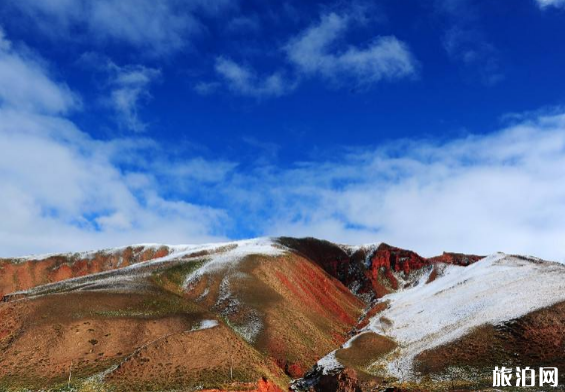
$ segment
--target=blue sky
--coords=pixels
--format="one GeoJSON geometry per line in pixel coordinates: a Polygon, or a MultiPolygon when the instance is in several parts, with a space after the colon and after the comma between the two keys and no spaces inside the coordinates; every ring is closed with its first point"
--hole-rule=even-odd
{"type": "Polygon", "coordinates": [[[501,251],[532,254],[558,260],[565,260],[565,76],[565,0],[468,1],[464,0],[309,2],[138,0],[6,0],[0,6],[0,203],[0,256],[87,249],[145,242],[192,243],[271,235],[315,236],[341,242],[360,243],[384,241],[431,255],[445,250],[484,253],[501,251]]]}

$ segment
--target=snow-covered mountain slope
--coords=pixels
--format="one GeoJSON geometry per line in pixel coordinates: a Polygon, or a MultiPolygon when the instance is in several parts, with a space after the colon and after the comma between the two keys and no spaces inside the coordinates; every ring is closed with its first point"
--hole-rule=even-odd
{"type": "MultiPolygon", "coordinates": [[[[414,379],[413,362],[415,357],[425,351],[453,341],[467,334],[475,328],[484,324],[498,324],[521,317],[534,311],[565,301],[565,266],[559,263],[547,262],[536,258],[515,256],[498,253],[485,258],[468,267],[445,265],[441,276],[428,284],[424,278],[416,286],[385,296],[380,300],[387,303],[387,308],[373,317],[367,326],[345,344],[344,348],[348,347],[360,336],[368,331],[393,339],[397,344],[397,348],[388,354],[375,360],[369,368],[377,372],[385,368],[388,374],[401,380],[414,379]]],[[[324,360],[320,364],[331,363],[334,368],[339,367],[335,362],[324,360]]]]}
{"type": "Polygon", "coordinates": [[[35,295],[65,288],[70,290],[89,286],[95,281],[97,285],[107,287],[112,285],[116,288],[121,283],[131,281],[132,277],[141,274],[147,274],[157,269],[203,257],[208,257],[212,268],[219,263],[236,261],[250,254],[278,255],[282,253],[284,248],[269,238],[255,238],[257,239],[217,243],[189,245],[140,244],[131,246],[84,252],[30,256],[12,259],[0,259],[0,294],[9,293],[13,295],[35,295]]]}

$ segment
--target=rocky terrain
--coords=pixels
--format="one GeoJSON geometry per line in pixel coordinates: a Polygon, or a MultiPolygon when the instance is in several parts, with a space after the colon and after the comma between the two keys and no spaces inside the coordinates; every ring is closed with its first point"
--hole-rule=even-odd
{"type": "Polygon", "coordinates": [[[178,246],[149,244],[88,252],[0,259],[0,391],[41,390],[156,391],[284,391],[288,390],[329,391],[398,391],[487,390],[492,384],[493,366],[565,366],[565,265],[527,257],[496,254],[487,257],[450,253],[431,258],[385,244],[350,246],[309,238],[300,239],[283,237],[215,244],[178,246]]]}

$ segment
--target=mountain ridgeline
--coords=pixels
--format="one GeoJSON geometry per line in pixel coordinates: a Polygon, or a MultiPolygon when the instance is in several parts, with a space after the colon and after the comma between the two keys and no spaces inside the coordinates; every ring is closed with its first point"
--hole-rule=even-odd
{"type": "Polygon", "coordinates": [[[564,364],[565,332],[565,266],[533,258],[500,254],[485,257],[451,252],[427,259],[414,252],[384,244],[349,246],[311,238],[280,237],[201,245],[177,245],[146,244],[88,252],[35,256],[0,260],[0,390],[43,390],[158,391],[168,390],[259,391],[307,390],[311,391],[444,390],[456,386],[469,390],[488,387],[493,366],[504,362],[527,366],[564,364]]]}

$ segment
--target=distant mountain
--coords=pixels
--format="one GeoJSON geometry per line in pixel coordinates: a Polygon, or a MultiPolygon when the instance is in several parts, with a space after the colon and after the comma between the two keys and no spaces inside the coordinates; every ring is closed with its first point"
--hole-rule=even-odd
{"type": "Polygon", "coordinates": [[[314,391],[387,391],[484,390],[491,386],[493,366],[561,366],[565,372],[565,266],[529,257],[495,254],[487,257],[450,253],[431,258],[385,244],[350,246],[309,238],[282,237],[202,245],[172,245],[147,244],[88,252],[0,259],[0,390],[38,390],[163,391],[307,390],[314,391]]]}

